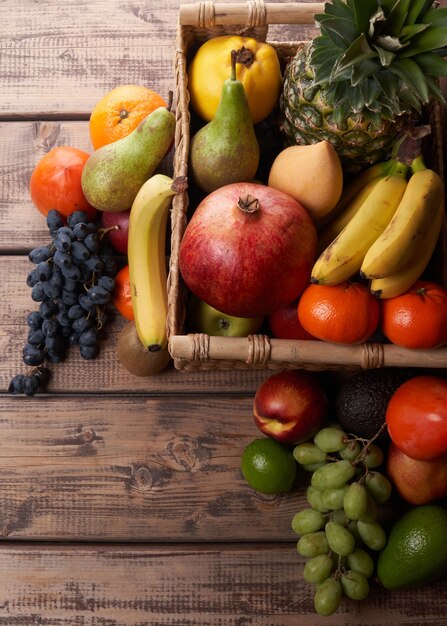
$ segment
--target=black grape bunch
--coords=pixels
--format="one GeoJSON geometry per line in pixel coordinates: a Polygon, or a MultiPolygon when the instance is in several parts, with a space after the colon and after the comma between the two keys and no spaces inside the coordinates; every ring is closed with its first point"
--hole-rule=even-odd
{"type": "Polygon", "coordinates": [[[101,229],[95,222],[87,222],[87,215],[81,211],[75,211],[67,218],[66,225],[59,211],[50,210],[46,219],[52,242],[32,249],[28,258],[34,265],[25,282],[31,290],[31,299],[38,304],[38,309],[27,315],[28,336],[22,352],[23,362],[33,368],[28,374],[16,374],[10,381],[9,392],[16,394],[34,395],[38,390],[46,387],[50,378],[49,363],[58,363],[64,360],[71,345],[77,345],[83,359],[93,359],[98,355],[100,334],[106,322],[108,305],[111,301],[117,268],[111,247],[104,240],[101,229]]]}

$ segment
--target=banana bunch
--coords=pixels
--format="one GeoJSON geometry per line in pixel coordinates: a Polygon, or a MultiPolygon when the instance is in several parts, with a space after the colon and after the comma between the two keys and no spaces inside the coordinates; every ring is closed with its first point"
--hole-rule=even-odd
{"type": "Polygon", "coordinates": [[[177,192],[173,179],[165,175],[155,174],[144,183],[137,194],[131,208],[129,222],[128,247],[128,259],[131,294],[136,329],[140,340],[147,350],[155,352],[165,347],[167,343],[167,332],[166,328],[167,312],[167,274],[165,248],[167,223],[172,198],[177,192]]]}
{"type": "Polygon", "coordinates": [[[444,206],[443,183],[437,173],[426,167],[420,155],[413,160],[410,168],[402,162],[391,160],[368,169],[350,183],[341,198],[342,207],[330,222],[322,228],[319,235],[320,253],[312,271],[311,282],[327,285],[333,285],[348,279],[358,272],[364,278],[371,279],[370,291],[381,298],[389,298],[404,292],[419,278],[430,260],[441,229],[444,206]]]}

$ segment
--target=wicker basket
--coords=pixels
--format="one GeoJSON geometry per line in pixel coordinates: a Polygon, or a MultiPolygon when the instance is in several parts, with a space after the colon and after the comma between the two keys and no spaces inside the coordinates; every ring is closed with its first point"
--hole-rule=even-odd
{"type": "MultiPolygon", "coordinates": [[[[233,338],[184,333],[187,292],[180,275],[178,263],[180,243],[186,226],[189,203],[188,191],[174,197],[171,218],[171,250],[168,281],[168,327],[169,348],[175,367],[180,370],[251,369],[271,369],[350,370],[388,366],[447,367],[447,347],[429,351],[407,350],[391,344],[369,343],[358,345],[338,345],[320,341],[306,341],[274,339],[264,335],[252,335],[245,338],[233,338]]],[[[266,4],[261,0],[250,0],[246,3],[216,4],[208,1],[180,6],[175,56],[175,64],[177,97],[174,175],[188,177],[188,161],[191,120],[187,84],[187,67],[193,53],[201,43],[212,37],[224,34],[251,35],[260,40],[267,40],[269,24],[313,24],[315,13],[323,10],[323,5],[318,3],[302,3],[266,4]]],[[[433,168],[443,177],[442,123],[440,106],[434,103],[430,108],[429,114],[432,131],[427,158],[433,168]]],[[[435,255],[436,266],[439,270],[436,279],[447,285],[446,225],[444,220],[443,229],[435,255]]],[[[269,40],[269,44],[274,45],[283,68],[303,42],[278,42],[269,40]]]]}

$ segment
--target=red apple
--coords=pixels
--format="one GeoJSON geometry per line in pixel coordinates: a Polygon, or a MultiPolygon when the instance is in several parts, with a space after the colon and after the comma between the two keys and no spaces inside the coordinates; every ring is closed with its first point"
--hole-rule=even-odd
{"type": "Polygon", "coordinates": [[[101,215],[101,223],[103,228],[109,229],[106,236],[111,246],[119,253],[127,255],[128,243],[128,228],[130,212],[130,209],[121,212],[103,211],[101,215]]]}
{"type": "Polygon", "coordinates": [[[408,456],[392,443],[388,449],[386,474],[395,487],[399,495],[408,502],[414,505],[422,505],[447,496],[447,456],[429,461],[422,461],[414,459],[408,456]]]}
{"type": "Polygon", "coordinates": [[[271,376],[262,383],[255,394],[253,411],[255,422],[261,432],[285,444],[296,444],[307,440],[314,436],[323,426],[328,414],[328,403],[324,388],[314,373],[300,370],[281,371],[271,376]]]}
{"type": "Polygon", "coordinates": [[[267,320],[273,337],[279,339],[302,340],[314,340],[315,338],[303,328],[299,320],[297,312],[297,301],[295,301],[271,313],[267,320]]]}
{"type": "Polygon", "coordinates": [[[187,287],[201,300],[223,313],[237,317],[263,317],[297,299],[308,284],[316,253],[317,234],[313,221],[302,205],[285,193],[261,184],[246,182],[226,185],[207,195],[195,210],[187,226],[180,246],[179,257],[180,272],[187,287]]]}

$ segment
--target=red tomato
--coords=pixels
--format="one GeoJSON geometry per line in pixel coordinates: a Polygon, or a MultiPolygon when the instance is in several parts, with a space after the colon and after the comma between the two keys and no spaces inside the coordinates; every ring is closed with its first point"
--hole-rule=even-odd
{"type": "Polygon", "coordinates": [[[387,406],[386,419],[389,435],[396,446],[409,457],[419,460],[428,461],[447,455],[447,380],[440,377],[429,375],[417,376],[402,384],[392,396],[387,406]]]}
{"type": "Polygon", "coordinates": [[[60,146],[51,149],[37,164],[30,178],[30,190],[31,198],[37,209],[46,216],[51,209],[56,209],[65,218],[76,210],[85,211],[89,220],[94,219],[97,210],[88,203],[82,190],[81,181],[81,176],[84,165],[90,155],[76,148],[65,146],[60,146]]]}

